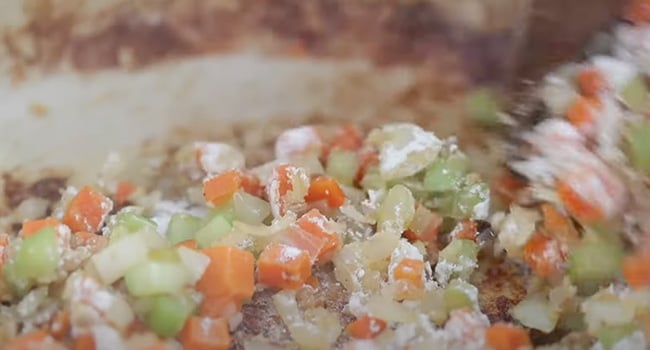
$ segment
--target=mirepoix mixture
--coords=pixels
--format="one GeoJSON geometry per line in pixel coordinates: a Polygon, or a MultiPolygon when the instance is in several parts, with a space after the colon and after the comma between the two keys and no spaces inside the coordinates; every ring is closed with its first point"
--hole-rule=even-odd
{"type": "MultiPolygon", "coordinates": [[[[245,153],[226,143],[196,142],[177,149],[158,170],[163,174],[148,184],[109,170],[121,161],[113,155],[99,180],[79,188],[69,186],[46,217],[24,220],[14,233],[0,233],[0,345],[7,350],[48,349],[189,349],[486,349],[647,349],[650,343],[650,197],[647,182],[650,169],[650,108],[646,79],[650,71],[650,2],[634,1],[626,11],[627,22],[617,26],[612,51],[563,67],[546,77],[537,91],[546,117],[521,137],[523,142],[505,174],[492,189],[472,168],[454,138],[444,139],[411,123],[389,123],[365,133],[352,125],[308,125],[283,131],[275,141],[275,159],[248,167],[245,153]],[[506,204],[506,211],[494,211],[491,198],[506,204]],[[485,299],[496,291],[505,295],[485,299]]],[[[485,99],[478,99],[479,118],[485,99]]]]}

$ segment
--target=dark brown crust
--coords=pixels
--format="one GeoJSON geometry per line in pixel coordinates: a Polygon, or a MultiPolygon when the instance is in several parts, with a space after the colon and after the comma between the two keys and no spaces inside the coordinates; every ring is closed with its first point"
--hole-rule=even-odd
{"type": "Polygon", "coordinates": [[[135,2],[128,1],[90,17],[72,12],[56,14],[43,4],[40,11],[32,10],[31,22],[26,27],[5,34],[4,44],[18,65],[55,68],[68,61],[78,70],[88,71],[119,66],[140,67],[162,60],[206,53],[251,50],[286,56],[309,56],[321,58],[340,58],[363,57],[382,64],[404,63],[411,64],[427,64],[436,60],[436,66],[459,68],[454,61],[460,61],[462,70],[472,79],[479,81],[494,81],[502,78],[514,49],[518,33],[515,29],[525,14],[524,7],[511,0],[492,0],[483,4],[487,16],[495,16],[495,9],[512,11],[513,15],[485,21],[486,28],[470,29],[454,22],[431,1],[361,1],[327,0],[308,1],[296,0],[250,0],[230,1],[233,5],[223,5],[224,1],[174,0],[161,2],[152,9],[144,9],[135,2]]]}
{"type": "MultiPolygon", "coordinates": [[[[244,349],[244,341],[256,335],[262,335],[275,345],[286,346],[291,343],[290,335],[273,304],[272,297],[276,292],[268,289],[255,293],[252,301],[244,306],[242,312],[244,317],[242,322],[233,335],[233,344],[232,349],[244,349]]],[[[329,264],[318,268],[314,274],[319,280],[318,288],[305,287],[297,292],[296,297],[299,307],[303,310],[318,307],[322,307],[339,315],[339,319],[344,326],[355,319],[345,308],[349,300],[349,292],[334,278],[333,265],[329,264]]],[[[349,337],[343,331],[335,345],[339,349],[349,337]]]]}
{"type": "Polygon", "coordinates": [[[13,177],[10,175],[6,174],[3,176],[4,182],[4,193],[7,205],[11,209],[16,208],[24,200],[31,197],[36,197],[45,199],[52,203],[53,203],[59,200],[61,196],[61,192],[65,187],[67,182],[65,178],[52,176],[48,177],[44,177],[30,184],[28,184],[13,177]]]}

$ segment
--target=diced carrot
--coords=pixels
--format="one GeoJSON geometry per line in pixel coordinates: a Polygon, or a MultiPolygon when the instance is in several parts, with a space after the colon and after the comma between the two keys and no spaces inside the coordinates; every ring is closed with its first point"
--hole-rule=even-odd
{"type": "Polygon", "coordinates": [[[589,131],[596,121],[596,114],[601,106],[601,102],[594,98],[580,96],[569,108],[566,113],[567,120],[576,127],[582,130],[589,131]]]}
{"type": "Polygon", "coordinates": [[[424,272],[424,263],[422,260],[407,258],[403,258],[394,269],[393,272],[394,279],[400,283],[403,288],[397,291],[396,298],[401,300],[404,299],[410,300],[417,299],[421,297],[424,284],[423,280],[424,272]]]}
{"type": "Polygon", "coordinates": [[[57,227],[61,223],[55,218],[51,217],[47,217],[47,218],[35,220],[29,220],[24,222],[21,229],[20,233],[23,238],[26,238],[36,233],[42,229],[48,227],[57,227]]]}
{"type": "Polygon", "coordinates": [[[203,193],[206,201],[216,206],[222,205],[231,200],[233,196],[241,186],[242,179],[238,171],[235,170],[231,170],[213,177],[203,182],[203,193]]]}
{"type": "Polygon", "coordinates": [[[95,339],[93,333],[89,332],[88,332],[77,335],[74,340],[74,350],[94,350],[96,347],[95,339]]]}
{"type": "Polygon", "coordinates": [[[605,78],[601,71],[593,67],[592,67],[581,70],[578,74],[576,80],[581,93],[583,95],[587,97],[597,97],[597,95],[607,88],[607,83],[605,78]]]}
{"type": "Polygon", "coordinates": [[[255,260],[253,255],[249,252],[235,247],[227,246],[214,246],[201,251],[210,258],[210,263],[195,288],[207,297],[214,298],[228,298],[241,301],[252,297],[255,289],[254,271],[255,267],[255,260]]]}
{"type": "Polygon", "coordinates": [[[516,196],[519,191],[526,187],[526,183],[520,179],[515,176],[512,171],[506,170],[501,173],[495,180],[493,188],[494,188],[496,193],[503,199],[506,204],[510,204],[514,200],[516,196]]]}
{"type": "Polygon", "coordinates": [[[387,323],[382,319],[370,316],[362,316],[349,324],[346,329],[349,335],[354,338],[359,339],[371,339],[375,338],[383,332],[387,328],[387,323]]]}
{"type": "Polygon", "coordinates": [[[488,349],[495,350],[521,350],[527,347],[532,349],[532,343],[527,332],[522,328],[502,323],[497,323],[488,328],[486,332],[486,341],[488,349]]]}
{"type": "Polygon", "coordinates": [[[245,172],[240,173],[241,179],[241,188],[245,191],[250,194],[259,197],[263,197],[264,189],[258,177],[252,174],[245,172]]]}
{"type": "Polygon", "coordinates": [[[93,233],[82,231],[80,231],[71,236],[71,247],[74,249],[84,246],[89,248],[91,252],[97,252],[107,246],[109,240],[104,236],[93,233]]]}
{"type": "Polygon", "coordinates": [[[650,250],[646,251],[642,251],[625,257],[622,262],[622,266],[623,276],[630,286],[634,288],[641,288],[650,286],[650,250]]]}
{"type": "Polygon", "coordinates": [[[191,239],[191,240],[182,241],[176,245],[178,247],[183,246],[192,249],[196,250],[197,248],[197,243],[195,240],[191,239]]]}
{"type": "Polygon", "coordinates": [[[541,205],[541,209],[543,216],[544,229],[551,235],[564,243],[570,243],[579,240],[579,233],[569,218],[563,215],[550,203],[545,203],[541,205]]]}
{"type": "Polygon", "coordinates": [[[558,272],[562,263],[564,262],[565,258],[558,241],[547,237],[539,233],[535,233],[528,241],[524,247],[524,261],[530,266],[534,273],[541,277],[548,277],[558,272]]]}
{"type": "Polygon", "coordinates": [[[334,208],[338,208],[344,204],[346,199],[345,194],[335,179],[324,176],[318,176],[311,180],[311,183],[305,200],[308,202],[313,202],[322,200],[326,200],[329,207],[334,208]]]}
{"type": "Polygon", "coordinates": [[[61,340],[67,336],[70,330],[70,316],[69,312],[65,311],[59,311],[53,318],[50,323],[49,331],[52,336],[53,337],[58,340],[61,340]]]}
{"type": "Polygon", "coordinates": [[[50,339],[51,339],[48,333],[42,330],[35,330],[17,337],[12,340],[6,345],[5,350],[38,350],[43,348],[47,346],[45,343],[50,339]]]}
{"type": "Polygon", "coordinates": [[[283,215],[286,213],[287,205],[285,196],[291,191],[293,190],[293,185],[291,180],[293,175],[298,170],[295,166],[288,164],[281,164],[273,170],[272,177],[270,184],[267,188],[268,193],[268,198],[272,208],[274,216],[283,215]]]}
{"type": "Polygon", "coordinates": [[[115,201],[118,206],[124,205],[129,198],[136,190],[136,186],[132,183],[128,181],[121,181],[118,185],[116,190],[115,197],[115,201]]]}
{"type": "Polygon", "coordinates": [[[322,237],[314,235],[297,226],[293,226],[286,229],[278,238],[276,242],[299,249],[308,253],[313,264],[320,255],[325,245],[325,241],[322,237]]]}
{"type": "Polygon", "coordinates": [[[283,289],[298,289],[306,282],[311,275],[311,260],[308,253],[297,248],[278,243],[272,243],[267,245],[260,255],[258,261],[258,281],[263,284],[276,288],[283,289]]]}
{"type": "Polygon", "coordinates": [[[419,236],[413,231],[409,229],[407,229],[402,233],[402,237],[406,239],[411,243],[413,243],[419,240],[419,236]]]}
{"type": "Polygon", "coordinates": [[[63,221],[73,232],[85,231],[90,232],[97,232],[101,227],[106,216],[112,209],[113,202],[107,197],[89,187],[83,187],[69,203],[64,216],[63,221]]]}
{"type": "Polygon", "coordinates": [[[228,319],[235,314],[241,310],[242,304],[242,300],[234,299],[227,297],[207,297],[202,301],[200,309],[200,315],[213,318],[223,318],[228,319]]]}
{"type": "Polygon", "coordinates": [[[363,179],[366,173],[370,167],[379,164],[379,157],[378,152],[374,149],[367,149],[360,152],[359,168],[355,176],[355,184],[359,185],[363,179]]]}
{"type": "Polygon", "coordinates": [[[317,263],[321,264],[329,261],[340,248],[342,244],[341,238],[340,237],[331,226],[327,218],[316,209],[313,209],[302,215],[297,221],[297,225],[305,231],[324,242],[322,247],[319,252],[314,256],[317,263]]]}
{"type": "Polygon", "coordinates": [[[455,239],[466,239],[476,241],[477,232],[478,228],[477,222],[472,220],[468,219],[464,220],[460,223],[461,227],[460,230],[456,232],[455,239]]]}
{"type": "Polygon", "coordinates": [[[628,3],[629,4],[625,7],[623,17],[634,24],[637,25],[648,23],[650,22],[650,0],[633,0],[628,3]]]}
{"type": "Polygon", "coordinates": [[[213,318],[192,316],[187,322],[180,337],[182,345],[184,350],[225,350],[229,349],[231,340],[228,323],[224,318],[213,318]]]}
{"type": "Polygon", "coordinates": [[[363,141],[363,136],[360,130],[356,126],[349,124],[341,127],[336,131],[334,136],[331,142],[323,149],[323,153],[322,155],[323,159],[327,160],[331,151],[335,149],[345,150],[350,151],[355,151],[361,148],[363,141]]]}
{"type": "Polygon", "coordinates": [[[561,201],[569,213],[579,220],[587,222],[595,222],[603,219],[605,215],[602,209],[595,203],[588,202],[577,193],[567,184],[561,181],[559,181],[556,187],[556,190],[561,201]]]}

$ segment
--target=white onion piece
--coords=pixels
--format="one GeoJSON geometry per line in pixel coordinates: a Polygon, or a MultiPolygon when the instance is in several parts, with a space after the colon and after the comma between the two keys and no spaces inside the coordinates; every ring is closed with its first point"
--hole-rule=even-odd
{"type": "Polygon", "coordinates": [[[555,327],[559,317],[557,310],[541,295],[535,294],[533,295],[529,295],[512,309],[512,316],[523,325],[527,327],[539,330],[546,333],[551,332],[555,327]]]}
{"type": "Polygon", "coordinates": [[[188,271],[190,275],[190,283],[193,284],[197,282],[201,277],[210,263],[210,258],[204,254],[192,249],[183,246],[178,247],[178,254],[181,261],[184,266],[188,271]]]}
{"type": "Polygon", "coordinates": [[[128,270],[141,262],[146,260],[150,246],[143,234],[129,234],[120,239],[93,256],[89,261],[89,267],[93,269],[97,276],[103,284],[109,285],[116,281],[125,275],[128,270]]]}
{"type": "Polygon", "coordinates": [[[329,331],[325,329],[320,329],[321,324],[317,325],[313,323],[306,321],[300,311],[295,298],[295,292],[283,291],[276,294],[272,297],[275,306],[277,310],[295,342],[302,348],[319,350],[331,349],[333,342],[337,339],[332,337],[333,331],[329,331]]]}
{"type": "Polygon", "coordinates": [[[261,224],[271,213],[270,205],[267,201],[242,191],[240,191],[234,194],[233,204],[236,217],[243,222],[249,224],[261,224]]]}

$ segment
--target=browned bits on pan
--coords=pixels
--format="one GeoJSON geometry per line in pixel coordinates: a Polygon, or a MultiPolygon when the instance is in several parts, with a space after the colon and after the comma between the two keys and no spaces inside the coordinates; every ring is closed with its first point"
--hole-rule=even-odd
{"type": "Polygon", "coordinates": [[[59,200],[61,196],[61,192],[66,185],[66,179],[62,177],[45,177],[29,185],[22,181],[10,175],[6,174],[3,176],[4,182],[4,194],[7,203],[10,209],[15,209],[24,199],[31,197],[37,197],[45,199],[51,202],[54,202],[59,200]]]}

